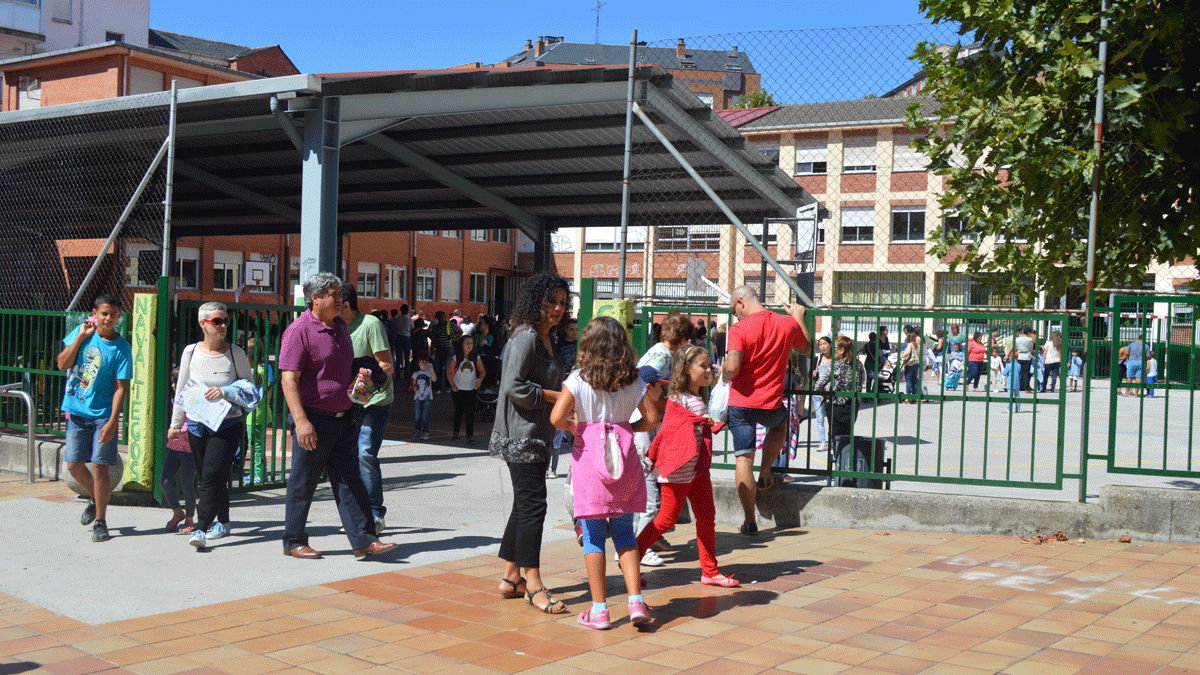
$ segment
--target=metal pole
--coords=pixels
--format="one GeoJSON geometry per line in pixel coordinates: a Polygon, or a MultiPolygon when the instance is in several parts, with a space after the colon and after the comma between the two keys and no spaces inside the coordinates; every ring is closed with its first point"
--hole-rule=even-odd
{"type": "Polygon", "coordinates": [[[104,257],[118,235],[126,221],[131,214],[158,167],[167,153],[168,139],[163,142],[144,175],[141,182],[127,203],[125,208],[114,227],[109,237],[102,247],[96,259],[80,284],[74,296],[65,310],[73,311],[98,269],[104,257]]]}
{"type": "MultiPolygon", "coordinates": [[[[1088,351],[1085,355],[1087,362],[1084,372],[1084,380],[1081,401],[1083,407],[1081,419],[1080,468],[1081,477],[1079,495],[1079,502],[1085,502],[1087,497],[1087,480],[1089,453],[1089,438],[1090,406],[1093,364],[1092,343],[1092,317],[1095,309],[1096,263],[1096,243],[1098,228],[1098,216],[1102,158],[1102,141],[1104,114],[1104,94],[1107,52],[1107,41],[1101,41],[1099,45],[1099,65],[1096,96],[1094,146],[1096,157],[1092,177],[1092,191],[1089,218],[1087,273],[1087,308],[1084,319],[1086,333],[1085,344],[1088,351]]],[[[1102,31],[1108,27],[1108,0],[1101,0],[1101,14],[1100,23],[1102,31]]]]}
{"type": "Polygon", "coordinates": [[[35,420],[35,406],[31,394],[19,388],[20,382],[0,386],[0,397],[21,398],[25,404],[27,415],[27,431],[26,435],[27,449],[27,483],[31,484],[35,482],[35,467],[36,461],[34,424],[35,420]]]}
{"type": "Polygon", "coordinates": [[[620,219],[620,245],[617,298],[625,299],[625,287],[627,256],[628,221],[630,192],[632,135],[636,55],[637,49],[637,29],[631,30],[627,90],[627,103],[625,128],[621,210],[620,219]]]}
{"type": "Polygon", "coordinates": [[[703,178],[677,149],[666,136],[648,116],[636,101],[633,105],[634,111],[645,125],[697,183],[706,194],[730,221],[769,263],[778,276],[782,278],[801,301],[810,307],[816,306],[813,300],[799,288],[794,279],[790,277],[778,262],[772,257],[756,235],[752,234],[703,178]]]}
{"type": "Polygon", "coordinates": [[[173,199],[173,181],[175,150],[177,109],[177,82],[173,79],[171,85],[170,115],[169,120],[165,197],[164,204],[164,221],[163,228],[161,277],[171,276],[171,223],[173,199]]]}

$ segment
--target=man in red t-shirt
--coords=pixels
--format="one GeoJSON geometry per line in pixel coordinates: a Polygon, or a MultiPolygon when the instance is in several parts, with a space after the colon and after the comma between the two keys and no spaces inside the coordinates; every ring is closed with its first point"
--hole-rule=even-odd
{"type": "Polygon", "coordinates": [[[810,347],[807,330],[804,325],[805,307],[793,303],[786,316],[767,310],[760,302],[754,290],[748,286],[740,286],[731,294],[731,310],[739,320],[729,329],[722,378],[731,382],[728,412],[728,422],[734,445],[738,493],[744,512],[744,521],[739,530],[745,534],[757,534],[754,506],[758,488],[770,491],[779,481],[769,469],[782,448],[789,413],[782,406],[782,395],[791,350],[807,353],[810,347]],[[767,429],[757,485],[753,475],[756,423],[767,429]]]}

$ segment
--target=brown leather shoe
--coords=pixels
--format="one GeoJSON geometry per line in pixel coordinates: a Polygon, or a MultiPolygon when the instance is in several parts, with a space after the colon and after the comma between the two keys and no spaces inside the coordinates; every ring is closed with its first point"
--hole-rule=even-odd
{"type": "Polygon", "coordinates": [[[391,542],[387,543],[377,540],[371,543],[367,548],[353,550],[355,559],[363,559],[371,555],[376,555],[390,551],[398,547],[398,544],[391,542]]]}
{"type": "Polygon", "coordinates": [[[303,545],[285,550],[285,555],[301,559],[319,559],[323,557],[322,553],[306,545],[303,545]]]}

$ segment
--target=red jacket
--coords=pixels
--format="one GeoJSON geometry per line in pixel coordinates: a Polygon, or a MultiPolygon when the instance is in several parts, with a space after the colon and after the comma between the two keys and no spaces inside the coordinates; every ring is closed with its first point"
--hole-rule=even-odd
{"type": "Polygon", "coordinates": [[[697,445],[694,430],[696,426],[702,426],[703,451],[697,464],[697,471],[707,470],[711,464],[712,456],[712,434],[725,426],[720,422],[710,426],[707,418],[695,414],[676,401],[670,398],[667,402],[663,420],[648,452],[648,456],[658,469],[661,476],[667,476],[684,465],[692,458],[697,456],[697,445]]]}

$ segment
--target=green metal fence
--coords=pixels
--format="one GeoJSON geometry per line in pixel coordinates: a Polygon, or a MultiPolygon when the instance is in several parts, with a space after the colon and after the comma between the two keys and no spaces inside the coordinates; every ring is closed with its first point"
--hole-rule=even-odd
{"type": "MultiPolygon", "coordinates": [[[[245,303],[225,303],[231,322],[226,338],[244,349],[255,371],[257,383],[263,387],[263,399],[256,411],[247,417],[247,437],[238,454],[244,456],[243,464],[236,464],[230,478],[231,491],[243,491],[277,488],[285,485],[290,464],[290,440],[286,422],[288,411],[280,386],[280,377],[277,362],[283,332],[305,308],[291,305],[264,305],[245,303]]],[[[172,364],[178,364],[183,348],[203,338],[197,319],[201,301],[180,301],[176,312],[170,359],[172,364]]]]}
{"type": "MultiPolygon", "coordinates": [[[[62,339],[91,313],[73,312],[0,309],[0,384],[22,383],[22,388],[33,396],[35,407],[35,432],[65,437],[66,419],[60,410],[67,378],[67,372],[57,368],[56,358],[64,347],[62,339]]],[[[0,402],[0,428],[25,431],[27,418],[21,400],[3,398],[0,402]]],[[[119,432],[118,443],[125,443],[127,438],[129,401],[128,397],[119,432]]],[[[115,329],[128,339],[130,322],[127,313],[123,313],[115,329]]]]}

